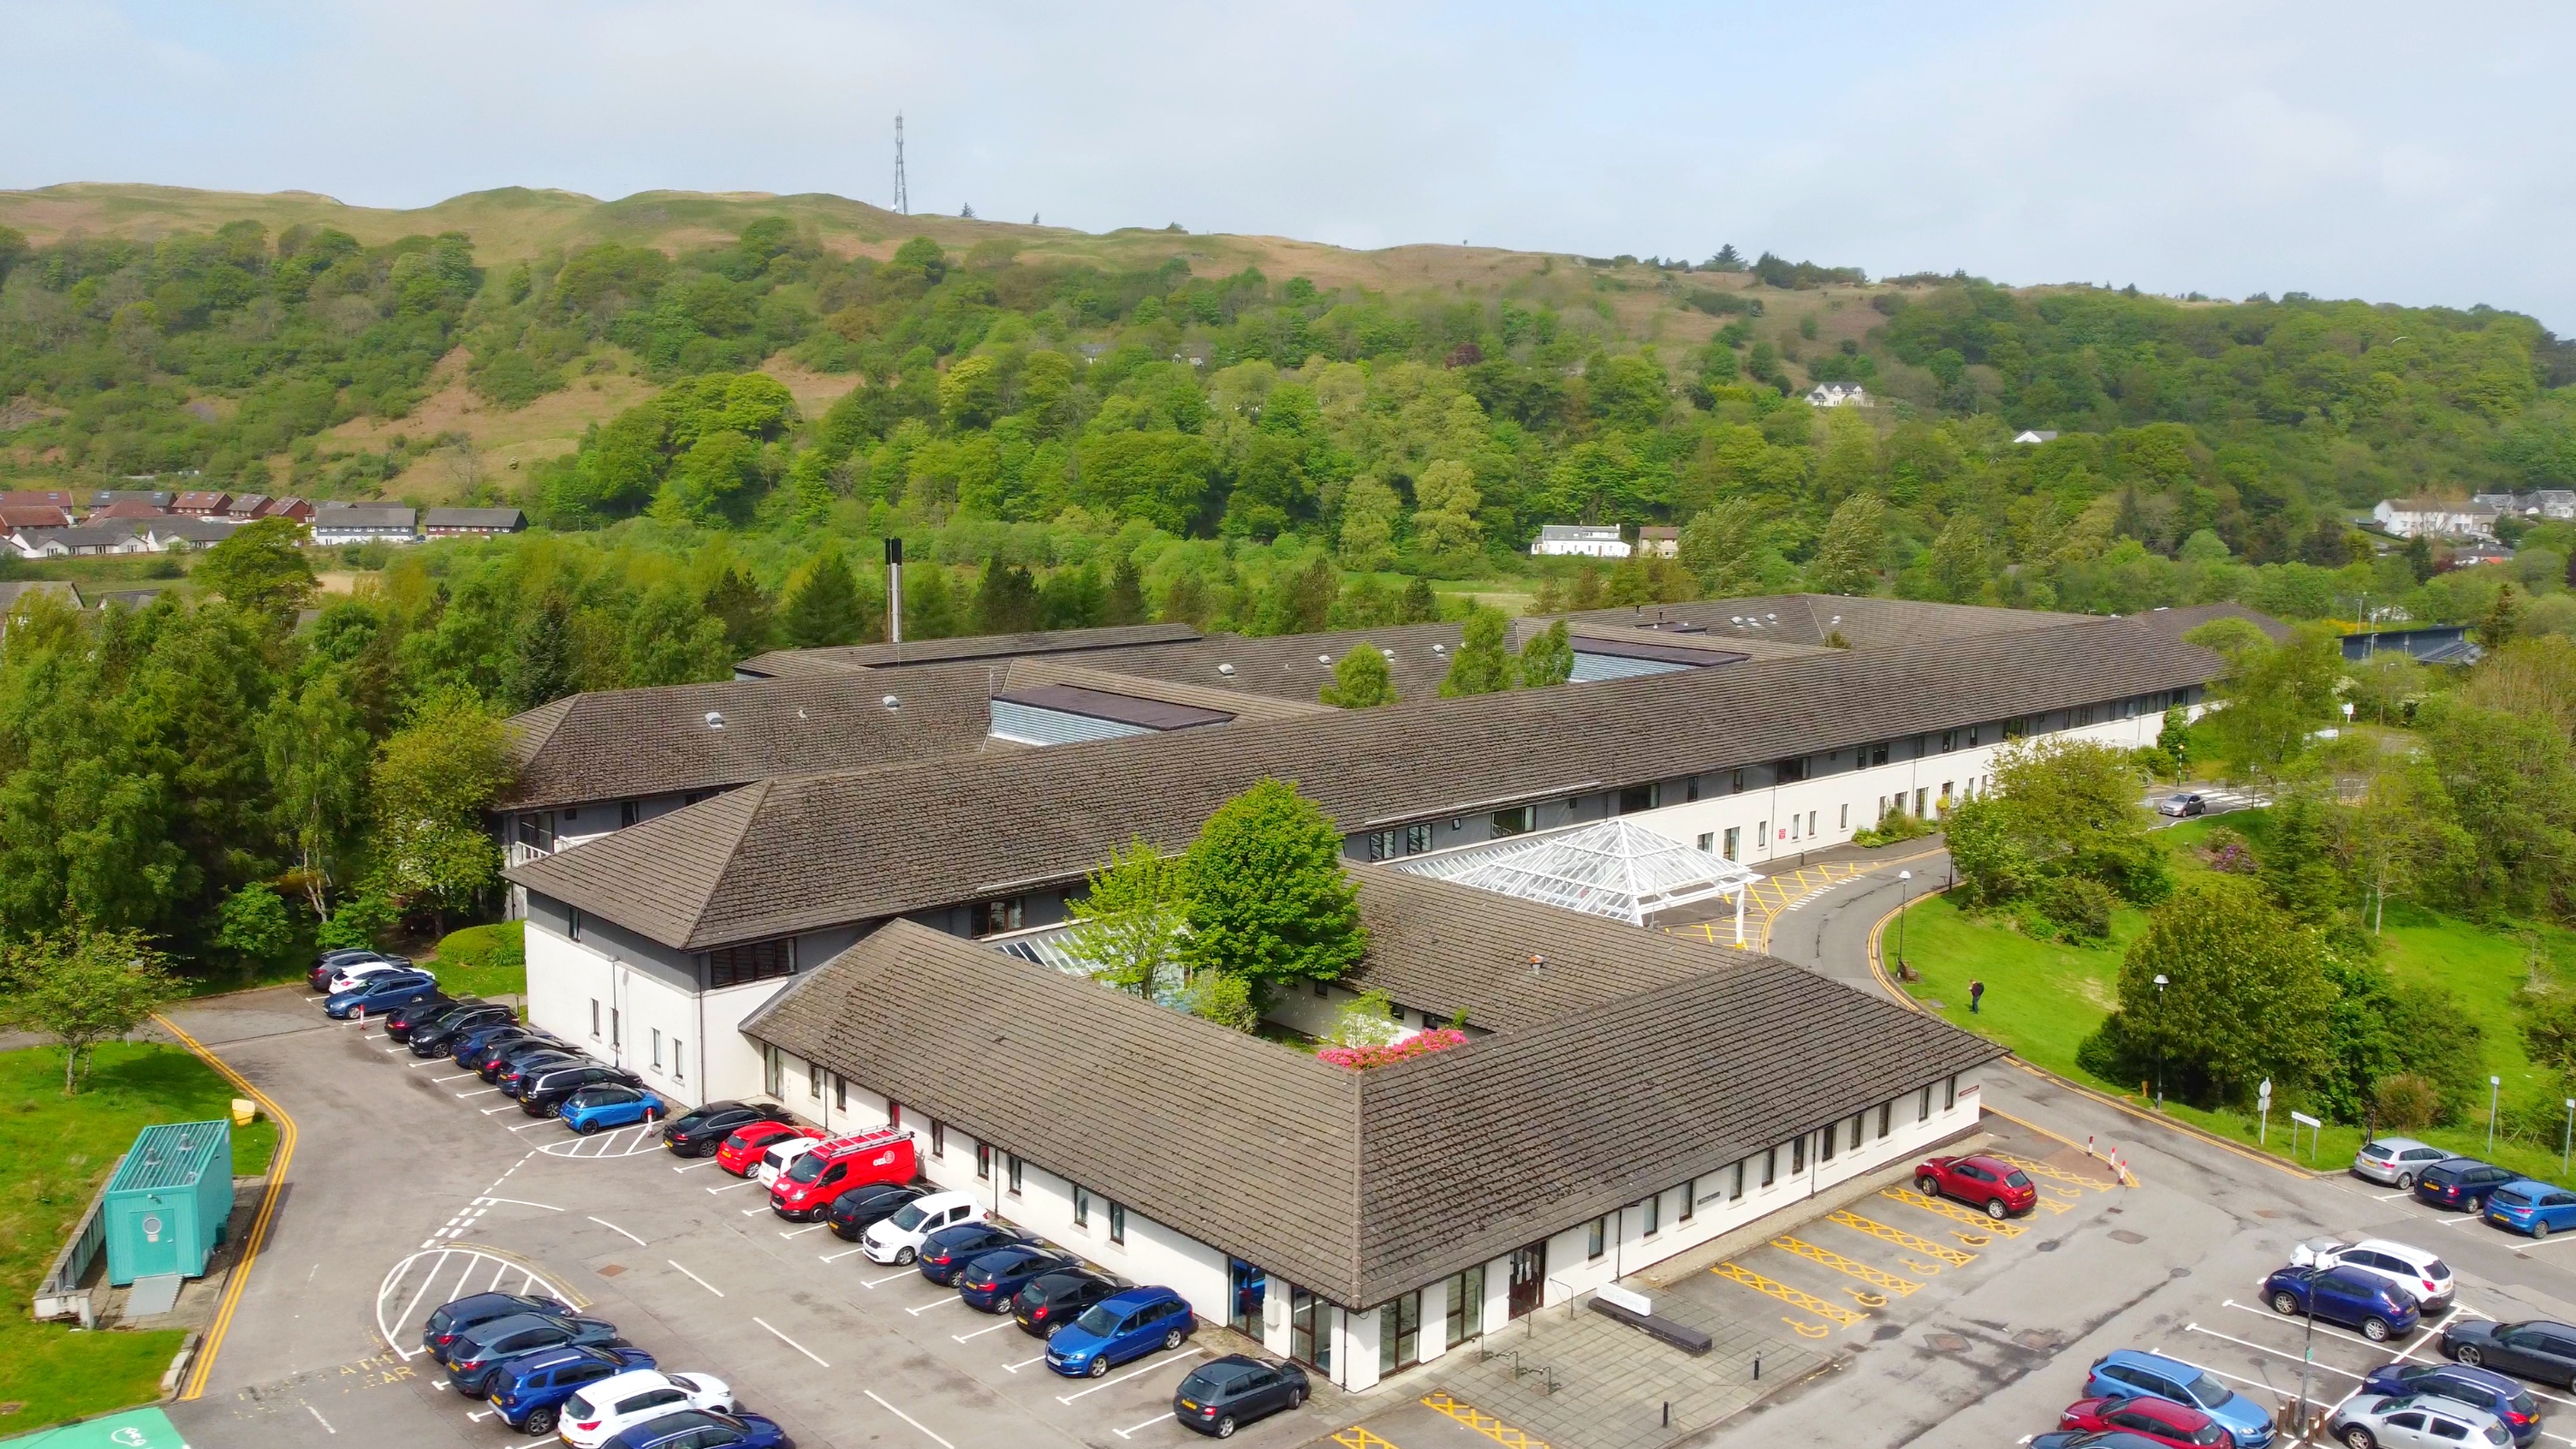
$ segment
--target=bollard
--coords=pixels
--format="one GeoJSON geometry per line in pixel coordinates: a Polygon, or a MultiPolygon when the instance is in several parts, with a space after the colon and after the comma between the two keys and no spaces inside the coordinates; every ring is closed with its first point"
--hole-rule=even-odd
{"type": "Polygon", "coordinates": [[[1753,1381],[1758,1382],[1761,1376],[1761,1357],[1757,1354],[1753,1361],[1753,1381]]]}
{"type": "Polygon", "coordinates": [[[1670,1401],[1663,1401],[1662,1408],[1662,1427],[1669,1428],[1671,1423],[1670,1414],[1670,1401]]]}

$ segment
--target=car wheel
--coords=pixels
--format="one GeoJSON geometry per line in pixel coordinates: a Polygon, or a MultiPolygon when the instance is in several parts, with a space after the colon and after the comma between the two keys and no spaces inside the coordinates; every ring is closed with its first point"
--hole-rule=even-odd
{"type": "Polygon", "coordinates": [[[585,1135],[591,1135],[600,1129],[595,1121],[585,1120],[574,1124],[576,1132],[585,1135]]]}
{"type": "Polygon", "coordinates": [[[1214,1429],[1214,1437],[1221,1438],[1228,1438],[1234,1435],[1237,1425],[1235,1418],[1229,1414],[1221,1417],[1217,1422],[1214,1429]]]}
{"type": "Polygon", "coordinates": [[[1287,1402],[1287,1407],[1290,1411],[1294,1411],[1301,1407],[1305,1397],[1305,1391],[1301,1388],[1291,1389],[1287,1402]]]}
{"type": "Polygon", "coordinates": [[[1927,1197],[1937,1197],[1939,1193],[1939,1182],[1933,1175],[1925,1174],[1916,1179],[1915,1187],[1918,1193],[1927,1197]]]}
{"type": "Polygon", "coordinates": [[[2298,1316],[2300,1309],[2296,1296],[2284,1290],[2275,1294],[2271,1301],[2276,1311],[2284,1316],[2298,1316]]]}
{"type": "Polygon", "coordinates": [[[2377,1449],[2375,1437],[2366,1427],[2356,1425],[2347,1429],[2342,1437],[2347,1449],[2377,1449]]]}
{"type": "Polygon", "coordinates": [[[2391,1335],[2390,1325],[2384,1320],[2376,1317],[2366,1318],[2362,1326],[2362,1331],[2365,1337],[2374,1342],[2386,1342],[2391,1335]]]}
{"type": "Polygon", "coordinates": [[[917,1255],[914,1249],[907,1247],[899,1251],[894,1261],[897,1266],[910,1265],[916,1262],[917,1255]]]}
{"type": "Polygon", "coordinates": [[[1998,1221],[2004,1220],[2008,1215],[2008,1209],[2006,1203],[2000,1198],[1988,1199],[1985,1205],[1985,1211],[1989,1218],[1998,1221]]]}
{"type": "Polygon", "coordinates": [[[2451,1355],[2455,1361],[2463,1365],[2475,1367],[2482,1364],[2483,1359],[2481,1350],[2473,1345],[2463,1344],[2453,1347],[2451,1355]]]}
{"type": "Polygon", "coordinates": [[[1109,1367],[1106,1353],[1097,1355],[1091,1360],[1086,1372],[1087,1376],[1096,1378],[1104,1375],[1109,1367]]]}
{"type": "Polygon", "coordinates": [[[2394,1185],[2402,1191],[2412,1189],[2415,1182],[2415,1175],[2409,1172],[2401,1172],[2397,1175],[2394,1185]]]}
{"type": "Polygon", "coordinates": [[[554,1430],[558,1412],[552,1407],[541,1407],[532,1411],[526,1419],[517,1427],[520,1432],[533,1437],[543,1437],[554,1430]]]}
{"type": "Polygon", "coordinates": [[[2472,1196],[2467,1203],[2467,1210],[2472,1215],[2482,1215],[2486,1206],[2486,1198],[2472,1196]]]}
{"type": "Polygon", "coordinates": [[[1168,1331],[1163,1340],[1163,1347],[1166,1352],[1179,1349],[1185,1338],[1185,1334],[1179,1329],[1173,1329],[1168,1331]]]}

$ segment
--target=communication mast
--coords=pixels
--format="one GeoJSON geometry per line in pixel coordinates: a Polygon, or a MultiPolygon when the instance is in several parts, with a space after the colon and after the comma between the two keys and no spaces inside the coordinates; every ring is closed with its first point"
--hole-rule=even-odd
{"type": "Polygon", "coordinates": [[[908,195],[905,171],[904,150],[903,117],[899,112],[895,119],[894,209],[900,214],[908,215],[908,195]]]}

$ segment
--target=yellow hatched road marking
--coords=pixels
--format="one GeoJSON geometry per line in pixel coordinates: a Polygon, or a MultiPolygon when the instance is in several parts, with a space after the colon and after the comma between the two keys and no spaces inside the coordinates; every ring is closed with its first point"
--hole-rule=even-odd
{"type": "MultiPolygon", "coordinates": [[[[1772,1240],[1772,1246],[1900,1296],[1911,1295],[1921,1284],[1883,1271],[1833,1251],[1791,1236],[1782,1236],[1772,1240]]],[[[1866,1306],[1883,1306],[1883,1300],[1866,1306]]]]}
{"type": "Polygon", "coordinates": [[[1933,1242],[1902,1230],[1860,1216],[1847,1210],[1839,1210],[1829,1215],[1827,1220],[1955,1266],[1964,1266],[1974,1261],[1976,1255],[1933,1242]]]}
{"type": "Polygon", "coordinates": [[[1397,1449],[1392,1443],[1362,1426],[1355,1425],[1328,1436],[1332,1442],[1342,1445],[1347,1449],[1397,1449]]]}
{"type": "Polygon", "coordinates": [[[2075,1187],[2101,1192],[2109,1192],[2114,1184],[2063,1169],[2016,1157],[1996,1154],[2003,1160],[2023,1169],[2031,1174],[2075,1187]]]}
{"type": "Polygon", "coordinates": [[[1423,1405],[1445,1415],[1509,1449],[1551,1449],[1545,1442],[1480,1411],[1444,1392],[1435,1392],[1420,1399],[1423,1405]]]}
{"type": "Polygon", "coordinates": [[[1725,1278],[1844,1327],[1849,1327],[1862,1321],[1866,1316],[1840,1307],[1816,1296],[1769,1278],[1730,1261],[1721,1263],[1710,1270],[1713,1274],[1725,1278]]]}
{"type": "Polygon", "coordinates": [[[2004,1237],[2016,1237],[2023,1231],[2025,1225],[2006,1220],[1991,1219],[1986,1214],[1940,1199],[1930,1198],[1906,1188],[1890,1187],[1881,1190],[1883,1196],[1962,1223],[1974,1225],[1985,1231],[2004,1237]]]}

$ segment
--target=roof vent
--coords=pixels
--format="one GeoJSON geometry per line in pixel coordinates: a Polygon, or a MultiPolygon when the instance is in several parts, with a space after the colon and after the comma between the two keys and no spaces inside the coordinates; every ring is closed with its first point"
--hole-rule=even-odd
{"type": "Polygon", "coordinates": [[[895,695],[889,694],[882,697],[881,704],[884,709],[890,712],[897,711],[900,706],[899,698],[895,695]]]}
{"type": "Polygon", "coordinates": [[[704,721],[707,728],[720,731],[726,727],[726,717],[720,712],[710,710],[704,717],[704,721]]]}
{"type": "Polygon", "coordinates": [[[1534,977],[1543,974],[1543,955],[1534,952],[1529,958],[1534,977]]]}
{"type": "Polygon", "coordinates": [[[1439,643],[1435,643],[1430,646],[1432,652],[1436,655],[1441,655],[1445,654],[1445,645],[1439,643]]]}
{"type": "Polygon", "coordinates": [[[1320,654],[1316,657],[1319,664],[1325,665],[1329,666],[1332,662],[1330,655],[1320,654]]]}
{"type": "Polygon", "coordinates": [[[800,708],[797,713],[800,720],[805,720],[810,719],[806,709],[800,708]]]}
{"type": "Polygon", "coordinates": [[[1217,671],[1221,676],[1230,677],[1234,675],[1235,669],[1231,663],[1220,663],[1217,667],[1217,671]]]}

